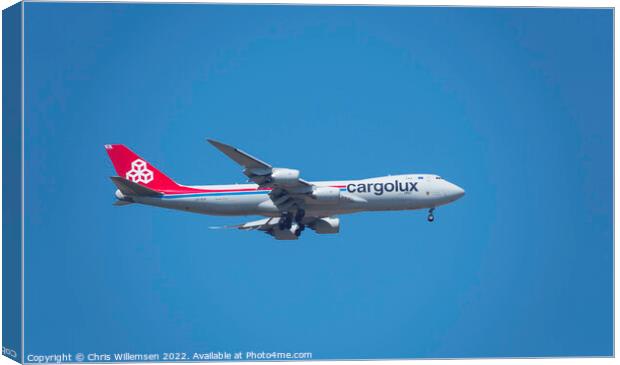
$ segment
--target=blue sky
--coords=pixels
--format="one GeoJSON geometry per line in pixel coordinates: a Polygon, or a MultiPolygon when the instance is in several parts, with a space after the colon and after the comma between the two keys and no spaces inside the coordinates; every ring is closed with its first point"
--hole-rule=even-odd
{"type": "Polygon", "coordinates": [[[612,355],[612,231],[612,35],[612,10],[277,6],[242,6],[27,3],[25,7],[26,239],[26,353],[107,352],[310,351],[317,358],[373,358],[612,355]],[[102,145],[123,142],[181,184],[212,184],[244,182],[240,168],[204,141],[208,136],[235,145],[277,166],[299,168],[307,180],[352,179],[401,173],[436,173],[466,189],[466,197],[436,211],[434,224],[426,223],[426,211],[369,213],[343,216],[340,235],[305,234],[297,243],[282,243],[258,233],[208,230],[207,226],[242,222],[254,217],[210,217],[139,206],[113,207],[112,167],[102,145]]]}

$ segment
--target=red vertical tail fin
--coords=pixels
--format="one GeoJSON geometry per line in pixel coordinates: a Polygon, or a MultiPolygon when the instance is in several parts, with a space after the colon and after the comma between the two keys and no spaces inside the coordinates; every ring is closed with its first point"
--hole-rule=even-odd
{"type": "Polygon", "coordinates": [[[122,144],[104,145],[118,175],[118,176],[147,187],[153,190],[160,192],[173,191],[178,190],[182,187],[156,168],[122,144]]]}

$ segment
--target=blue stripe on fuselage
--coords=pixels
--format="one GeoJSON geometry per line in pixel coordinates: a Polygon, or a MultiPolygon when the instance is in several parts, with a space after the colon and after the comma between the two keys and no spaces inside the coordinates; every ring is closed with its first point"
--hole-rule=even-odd
{"type": "MultiPolygon", "coordinates": [[[[181,194],[163,195],[158,198],[165,199],[173,199],[186,198],[206,196],[223,196],[232,195],[230,196],[239,195],[244,195],[263,194],[267,194],[271,192],[271,190],[256,190],[258,191],[242,192],[226,192],[210,193],[212,192],[205,193],[185,194],[181,194]]],[[[346,191],[346,188],[341,188],[340,191],[346,191]]]]}

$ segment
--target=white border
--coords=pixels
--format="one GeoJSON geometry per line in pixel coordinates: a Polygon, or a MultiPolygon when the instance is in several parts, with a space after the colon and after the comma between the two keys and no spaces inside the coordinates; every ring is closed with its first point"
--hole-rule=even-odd
{"type": "MultiPolygon", "coordinates": [[[[216,3],[273,4],[277,3],[313,5],[388,5],[421,6],[449,6],[516,7],[593,7],[607,8],[616,7],[616,1],[609,1],[595,0],[589,1],[567,0],[562,1],[554,0],[530,1],[490,1],[470,0],[432,1],[412,2],[393,0],[311,0],[304,1],[292,0],[277,2],[273,0],[247,0],[191,1],[157,0],[139,1],[131,0],[126,2],[147,3],[216,3]]],[[[394,362],[416,364],[447,364],[464,363],[473,364],[481,361],[487,364],[525,363],[566,364],[604,364],[616,362],[614,358],[556,358],[534,359],[519,358],[515,359],[412,360],[375,360],[382,363],[387,362],[394,362]]],[[[23,243],[25,235],[24,216],[24,111],[24,26],[24,7],[22,2],[22,44],[21,53],[22,59],[21,92],[22,134],[21,156],[22,160],[21,173],[22,192],[21,197],[21,206],[22,224],[21,231],[22,245],[21,249],[22,257],[22,357],[25,352],[24,343],[24,255],[25,251],[23,243]]],[[[618,258],[618,254],[615,249],[617,217],[615,213],[616,201],[616,184],[615,175],[617,156],[615,141],[618,136],[614,124],[614,354],[618,344],[616,333],[618,325],[615,313],[618,307],[615,286],[618,281],[615,263],[618,258]]],[[[616,118],[616,111],[615,104],[617,100],[615,89],[616,82],[617,50],[615,46],[615,41],[618,37],[614,13],[614,122],[616,118]]],[[[304,364],[342,364],[344,361],[304,361],[304,364]]],[[[4,9],[18,2],[14,0],[0,0],[0,7],[4,9]]],[[[0,356],[0,365],[15,364],[11,360],[4,356],[0,356]]],[[[2,144],[0,127],[0,182],[2,177],[2,144]]],[[[65,2],[120,2],[118,1],[91,1],[61,0],[65,2]]],[[[347,360],[346,363],[362,364],[369,360],[347,360]]],[[[0,59],[2,55],[1,41],[1,32],[2,20],[0,16],[0,59]]],[[[46,0],[26,0],[30,2],[44,1],[46,0]]],[[[268,364],[275,364],[278,362],[261,362],[268,364]]],[[[0,312],[2,303],[0,290],[0,312]]],[[[0,71],[0,84],[3,77],[0,71]]],[[[0,117],[3,110],[0,104],[0,117]]],[[[3,275],[0,269],[0,282],[3,275]]],[[[2,254],[0,249],[0,268],[2,254]]],[[[3,199],[0,195],[0,206],[3,199]]],[[[3,215],[0,209],[0,220],[3,215]]],[[[0,224],[0,238],[2,229],[0,224]]],[[[0,89],[0,98],[3,93],[0,89]]],[[[0,327],[2,322],[0,317],[0,327]]]]}
{"type": "Polygon", "coordinates": [[[21,362],[25,357],[25,299],[25,241],[25,169],[24,165],[25,151],[24,145],[25,141],[25,106],[24,78],[25,66],[24,62],[25,46],[24,32],[25,28],[24,23],[25,18],[24,13],[25,8],[23,1],[21,4],[21,140],[22,138],[21,145],[21,362]]]}
{"type": "MultiPolygon", "coordinates": [[[[195,4],[264,4],[287,5],[341,5],[362,6],[366,5],[371,6],[446,6],[453,7],[457,6],[468,7],[529,7],[538,8],[543,7],[578,8],[611,8],[615,7],[615,1],[595,0],[588,1],[568,0],[544,0],[538,1],[526,0],[522,1],[502,0],[492,0],[486,1],[474,0],[470,1],[464,0],[436,0],[416,1],[394,0],[309,0],[305,1],[297,0],[284,0],[280,1],[272,0],[209,0],[205,1],[193,0],[59,0],[55,1],[51,0],[24,0],[27,2],[52,2],[85,3],[154,3],[195,4]]],[[[0,0],[0,4],[7,3],[7,7],[18,2],[13,0],[0,0]]]]}

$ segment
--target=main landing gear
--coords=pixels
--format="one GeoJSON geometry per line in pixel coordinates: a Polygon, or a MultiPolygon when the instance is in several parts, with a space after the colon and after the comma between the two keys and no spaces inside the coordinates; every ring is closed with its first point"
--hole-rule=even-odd
{"type": "Polygon", "coordinates": [[[305,225],[298,225],[298,228],[294,231],[296,232],[294,232],[297,237],[299,237],[305,228],[305,225]]]}
{"type": "Polygon", "coordinates": [[[295,230],[295,234],[298,238],[299,237],[305,228],[305,226],[302,222],[305,215],[305,210],[303,209],[298,209],[295,215],[295,221],[297,224],[297,229],[295,230]]]}
{"type": "Polygon", "coordinates": [[[288,230],[292,228],[293,221],[297,223],[297,227],[294,232],[296,236],[300,236],[300,235],[306,227],[302,222],[305,215],[305,210],[301,209],[298,209],[293,217],[293,215],[290,211],[283,214],[280,220],[279,225],[279,229],[284,230],[288,230]]]}
{"type": "Polygon", "coordinates": [[[279,228],[282,230],[290,229],[292,226],[293,218],[291,212],[287,212],[282,215],[282,216],[279,221],[279,228]]]}
{"type": "Polygon", "coordinates": [[[428,216],[427,218],[428,222],[432,222],[434,221],[434,217],[433,213],[435,209],[436,208],[432,208],[430,209],[429,210],[428,216]]]}

